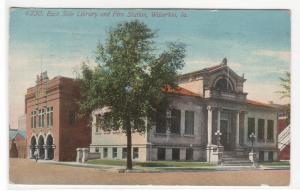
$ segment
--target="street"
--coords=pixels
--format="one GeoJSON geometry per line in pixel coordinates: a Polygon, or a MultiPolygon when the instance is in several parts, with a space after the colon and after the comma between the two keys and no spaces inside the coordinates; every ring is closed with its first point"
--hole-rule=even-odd
{"type": "Polygon", "coordinates": [[[11,182],[15,184],[64,184],[68,185],[72,184],[97,185],[195,185],[218,186],[258,186],[263,185],[282,186],[289,185],[290,175],[290,170],[263,170],[229,171],[192,172],[179,172],[157,173],[123,173],[102,171],[102,170],[91,168],[76,167],[59,165],[42,163],[37,163],[27,159],[10,159],[9,177],[11,182]]]}

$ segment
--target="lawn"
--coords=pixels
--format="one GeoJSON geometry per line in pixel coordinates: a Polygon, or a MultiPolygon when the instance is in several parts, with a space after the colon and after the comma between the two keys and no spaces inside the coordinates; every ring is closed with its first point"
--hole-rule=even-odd
{"type": "Polygon", "coordinates": [[[276,161],[274,162],[259,162],[260,165],[267,166],[290,166],[290,162],[288,161],[276,161]]]}
{"type": "MultiPolygon", "coordinates": [[[[194,168],[212,167],[216,166],[216,165],[204,162],[186,162],[168,161],[157,161],[153,162],[133,162],[134,167],[135,166],[146,167],[176,167],[187,168],[191,168],[196,167],[194,168]]],[[[122,166],[126,166],[126,160],[102,160],[98,159],[96,160],[90,160],[86,162],[89,164],[107,165],[122,166]]]]}

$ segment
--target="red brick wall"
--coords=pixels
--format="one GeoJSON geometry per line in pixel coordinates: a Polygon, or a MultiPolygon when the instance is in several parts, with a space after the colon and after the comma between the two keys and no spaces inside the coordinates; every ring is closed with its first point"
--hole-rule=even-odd
{"type": "MultiPolygon", "coordinates": [[[[279,152],[279,160],[290,160],[290,144],[286,146],[283,150],[279,152]]],[[[281,132],[289,125],[286,123],[286,119],[283,117],[282,117],[278,119],[278,136],[280,133],[281,132]]]]}
{"type": "Polygon", "coordinates": [[[61,156],[60,160],[68,161],[72,161],[76,160],[76,148],[88,147],[91,142],[91,130],[88,125],[88,119],[79,116],[79,107],[77,103],[79,98],[80,94],[78,87],[72,82],[68,81],[64,81],[61,83],[60,102],[60,119],[61,117],[60,124],[61,128],[60,129],[60,156],[61,156]],[[75,112],[76,118],[75,124],[71,125],[69,121],[69,112],[75,112]]]}
{"type": "Polygon", "coordinates": [[[282,151],[280,151],[279,155],[279,159],[282,160],[290,160],[290,143],[289,145],[285,147],[282,151]]]}

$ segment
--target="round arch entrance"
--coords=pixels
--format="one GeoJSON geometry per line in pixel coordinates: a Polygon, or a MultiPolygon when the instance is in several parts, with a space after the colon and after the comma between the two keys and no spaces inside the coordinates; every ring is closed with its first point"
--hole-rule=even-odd
{"type": "Polygon", "coordinates": [[[44,137],[42,136],[40,136],[38,140],[38,155],[39,159],[44,159],[45,155],[44,144],[44,137]]]}
{"type": "Polygon", "coordinates": [[[48,135],[46,140],[47,154],[47,159],[52,160],[54,157],[53,143],[53,139],[52,135],[48,135]]]}

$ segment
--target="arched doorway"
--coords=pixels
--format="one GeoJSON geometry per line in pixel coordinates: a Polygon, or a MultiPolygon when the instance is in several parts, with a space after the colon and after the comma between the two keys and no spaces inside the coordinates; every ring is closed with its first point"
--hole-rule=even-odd
{"type": "Polygon", "coordinates": [[[36,139],[34,135],[31,139],[30,144],[30,158],[34,158],[33,154],[34,156],[34,152],[36,148],[36,139]]]}
{"type": "Polygon", "coordinates": [[[44,144],[44,137],[42,136],[40,136],[38,140],[38,155],[39,159],[44,159],[45,155],[44,144]]]}
{"type": "Polygon", "coordinates": [[[54,158],[53,142],[53,137],[50,135],[49,134],[46,141],[47,149],[48,159],[51,160],[54,158]]]}

